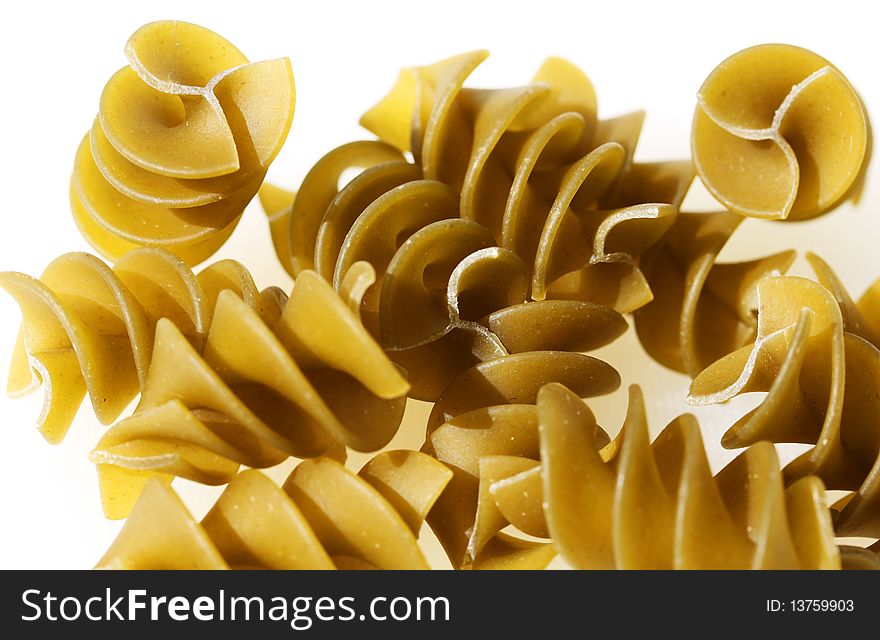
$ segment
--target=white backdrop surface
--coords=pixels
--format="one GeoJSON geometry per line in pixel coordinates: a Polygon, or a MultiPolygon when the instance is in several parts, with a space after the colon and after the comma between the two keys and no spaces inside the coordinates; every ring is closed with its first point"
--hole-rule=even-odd
{"type": "MultiPolygon", "coordinates": [[[[122,51],[126,39],[139,25],[162,18],[197,22],[227,37],[252,60],[290,56],[297,85],[296,115],[288,141],[269,173],[269,181],[294,189],[314,161],[337,144],[370,136],[357,125],[358,116],[389,89],[400,67],[428,63],[469,49],[486,48],[493,54],[470,79],[469,86],[506,86],[527,82],[545,56],[560,55],[582,66],[596,86],[602,118],[643,107],[648,115],[636,156],[641,161],[688,157],[690,124],[697,89],[716,63],[743,47],[765,42],[785,42],[807,47],[828,58],[850,78],[871,112],[880,114],[880,37],[872,3],[850,1],[784,3],[744,1],[735,3],[637,2],[501,2],[449,1],[435,2],[194,2],[155,0],[149,3],[33,2],[7,4],[0,20],[2,144],[0,183],[4,211],[0,229],[0,269],[39,275],[47,263],[64,252],[90,250],[73,225],[68,206],[68,181],[76,146],[93,120],[103,83],[125,62],[122,51]]],[[[94,469],[86,457],[102,431],[86,402],[66,441],[50,447],[33,427],[43,399],[38,392],[24,399],[0,398],[3,462],[0,466],[0,568],[88,568],[96,563],[121,525],[102,518],[94,469]]],[[[788,248],[800,251],[794,273],[809,274],[802,254],[816,250],[835,267],[853,294],[860,294],[880,273],[880,169],[875,161],[861,202],[809,223],[789,224],[749,221],[740,228],[722,258],[751,257],[788,248]]],[[[625,382],[620,391],[593,404],[601,422],[614,432],[623,416],[626,384],[638,382],[646,389],[654,434],[673,416],[689,409],[683,401],[688,382],[647,359],[631,334],[599,353],[619,369],[625,382]]],[[[292,282],[275,262],[265,221],[257,203],[252,203],[233,238],[216,256],[240,259],[251,269],[259,286],[278,284],[287,290],[292,282]]],[[[732,456],[716,444],[725,428],[754,398],[733,405],[699,410],[713,465],[717,468],[732,456]]],[[[21,316],[12,298],[0,292],[0,384],[5,388],[6,370],[21,316]]],[[[175,485],[196,515],[202,514],[217,490],[178,481],[175,485]]],[[[425,407],[413,407],[410,427],[395,444],[418,446],[418,419],[425,407]]],[[[692,209],[712,207],[709,198],[696,187],[685,204],[692,209]]]]}

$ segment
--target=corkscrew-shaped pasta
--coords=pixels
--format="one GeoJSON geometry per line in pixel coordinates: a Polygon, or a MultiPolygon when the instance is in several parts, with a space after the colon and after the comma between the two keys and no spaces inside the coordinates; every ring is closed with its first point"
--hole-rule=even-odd
{"type": "Polygon", "coordinates": [[[263,469],[291,457],[316,457],[341,444],[360,451],[375,451],[389,443],[401,421],[409,385],[347,305],[320,276],[309,270],[298,276],[289,300],[274,324],[268,324],[232,291],[220,292],[202,351],[196,350],[173,322],[163,319],[157,323],[155,345],[141,397],[133,415],[110,427],[91,454],[97,466],[105,512],[110,518],[125,517],[148,479],[158,476],[167,481],[177,476],[208,484],[225,484],[238,470],[240,464],[263,469]]]}
{"type": "MultiPolygon", "coordinates": [[[[295,272],[312,267],[336,284],[354,260],[387,260],[419,227],[456,217],[482,225],[492,245],[512,252],[526,264],[530,299],[565,298],[601,303],[626,312],[650,301],[650,291],[637,265],[639,256],[667,231],[694,175],[689,163],[633,164],[632,157],[643,119],[642,112],[598,122],[592,84],[580,70],[560,58],[547,60],[530,85],[511,89],[487,90],[463,88],[464,80],[486,54],[477,51],[404,73],[387,97],[365,115],[361,122],[381,139],[351,143],[331,151],[315,165],[303,182],[290,213],[290,259],[280,246],[281,261],[295,272]],[[357,168],[361,173],[340,189],[340,175],[357,168]],[[407,162],[402,151],[412,151],[415,162],[407,162]],[[394,226],[385,230],[378,221],[394,226]]],[[[373,264],[381,281],[386,264],[373,264]]]]}
{"type": "Polygon", "coordinates": [[[66,253],[49,264],[39,279],[18,272],[0,272],[0,284],[19,304],[24,320],[13,355],[7,390],[11,396],[20,396],[43,384],[45,400],[37,428],[50,443],[62,441],[86,394],[90,397],[94,412],[102,424],[111,424],[142,389],[149,369],[156,325],[160,318],[167,318],[196,350],[202,350],[210,325],[214,305],[222,289],[230,289],[240,296],[244,304],[272,324],[286,303],[286,294],[273,287],[260,292],[246,269],[232,259],[216,262],[195,275],[179,258],[162,249],[142,248],[130,251],[112,267],[87,253],[66,253]]]}
{"type": "Polygon", "coordinates": [[[531,546],[531,561],[548,561],[558,551],[571,566],[584,569],[761,568],[839,568],[840,562],[821,481],[812,476],[784,491],[775,451],[766,443],[753,446],[714,478],[710,473],[697,423],[691,415],[678,417],[650,445],[643,401],[638,387],[630,388],[630,407],[621,434],[611,443],[583,401],[557,382],[540,388],[536,405],[499,405],[480,412],[466,413],[442,425],[429,436],[430,451],[453,470],[453,480],[428,518],[442,542],[451,539],[450,556],[463,552],[466,566],[520,566],[524,541],[498,532],[511,524],[529,536],[552,540],[553,545],[531,546]]]}
{"type": "Polygon", "coordinates": [[[733,263],[716,263],[719,253],[743,220],[740,216],[727,212],[712,213],[680,213],[672,227],[659,244],[646,254],[642,262],[654,299],[635,313],[635,326],[641,343],[650,356],[665,366],[693,377],[718,358],[754,340],[757,322],[754,314],[756,287],[764,278],[784,273],[795,259],[795,251],[785,251],[756,260],[733,263]]]}
{"type": "Polygon", "coordinates": [[[492,241],[485,228],[473,222],[456,218],[431,224],[412,235],[394,255],[382,283],[379,314],[382,340],[390,357],[409,371],[413,397],[434,401],[455,376],[474,365],[517,353],[549,350],[579,352],[592,350],[610,342],[625,331],[626,323],[618,313],[604,306],[577,300],[527,301],[528,279],[524,263],[510,251],[492,246],[492,241]]]}
{"type": "Polygon", "coordinates": [[[106,569],[220,569],[237,568],[282,569],[430,569],[416,539],[423,519],[452,474],[440,463],[426,455],[410,451],[393,451],[377,454],[355,475],[330,457],[303,461],[293,470],[281,489],[258,470],[247,470],[234,477],[201,523],[195,521],[169,486],[155,480],[148,483],[115,541],[96,567],[106,569]]]}
{"type": "MultiPolygon", "coordinates": [[[[785,490],[775,451],[767,442],[751,446],[713,478],[706,458],[698,424],[690,414],[678,417],[650,444],[643,399],[637,386],[630,389],[630,406],[621,436],[601,451],[590,436],[597,422],[579,398],[557,384],[543,388],[538,398],[541,456],[541,480],[547,531],[564,558],[575,568],[691,569],[840,569],[840,559],[829,513],[824,504],[824,487],[818,477],[805,476],[785,490]]],[[[509,484],[529,482],[524,478],[508,480],[509,484]]],[[[517,495],[509,485],[507,492],[517,495]]]]}
{"type": "Polygon", "coordinates": [[[502,456],[519,456],[538,459],[536,398],[541,387],[550,382],[562,383],[583,398],[611,392],[619,386],[619,376],[608,364],[579,353],[546,351],[520,353],[481,363],[456,377],[437,400],[428,420],[426,441],[423,450],[446,464],[454,472],[451,481],[428,516],[429,523],[456,568],[544,568],[557,553],[550,544],[537,543],[498,533],[505,523],[495,529],[490,523],[500,523],[497,512],[480,512],[480,506],[487,507],[488,481],[510,468],[516,468],[509,476],[522,470],[523,458],[512,460],[493,460],[502,456]]]}
{"type": "MultiPolygon", "coordinates": [[[[294,266],[312,264],[342,291],[354,265],[367,263],[374,268],[368,282],[361,280],[364,291],[360,313],[366,327],[378,338],[392,359],[408,371],[412,397],[433,401],[454,376],[477,363],[519,351],[551,349],[589,350],[616,338],[626,327],[618,313],[596,304],[575,300],[550,300],[528,303],[528,268],[512,251],[497,247],[491,233],[479,223],[457,217],[458,200],[451,188],[437,181],[410,180],[418,174],[414,166],[403,161],[400,153],[382,142],[361,142],[348,144],[327,155],[311,171],[295,199],[290,217],[300,230],[318,228],[317,242],[294,254],[294,266]],[[351,163],[394,158],[364,171],[333,197],[340,176],[351,163]],[[307,217],[323,207],[328,211],[323,222],[307,217]]],[[[311,236],[304,232],[291,236],[292,247],[297,248],[311,236]]]]}
{"type": "Polygon", "coordinates": [[[806,49],[784,44],[764,44],[740,51],[721,63],[708,77],[699,91],[692,133],[692,154],[697,171],[711,193],[730,210],[745,216],[786,220],[810,219],[827,212],[848,197],[858,197],[871,144],[867,116],[859,96],[841,72],[825,59],[806,49]]]}
{"type": "Polygon", "coordinates": [[[164,247],[190,264],[197,264],[215,252],[231,234],[243,211],[259,187],[267,169],[285,141],[293,116],[295,93],[290,62],[287,58],[253,63],[224,38],[202,27],[179,21],[159,21],[142,26],[130,38],[124,50],[129,64],[111,77],[102,93],[98,117],[77,151],[70,191],[74,219],[89,242],[104,256],[116,260],[134,246],[164,247]]]}
{"type": "MultiPolygon", "coordinates": [[[[721,441],[726,448],[743,447],[759,440],[806,443],[816,445],[789,464],[784,471],[790,483],[811,473],[821,478],[829,488],[853,492],[834,505],[836,531],[841,535],[880,536],[880,349],[848,329],[853,325],[848,314],[846,323],[837,300],[826,287],[804,278],[777,277],[764,280],[758,286],[758,328],[756,341],[718,360],[697,376],[691,387],[689,401],[695,404],[721,403],[741,393],[759,391],[768,394],[760,405],[733,425],[721,441]]],[[[831,271],[814,258],[824,280],[829,280],[831,271]]]]}

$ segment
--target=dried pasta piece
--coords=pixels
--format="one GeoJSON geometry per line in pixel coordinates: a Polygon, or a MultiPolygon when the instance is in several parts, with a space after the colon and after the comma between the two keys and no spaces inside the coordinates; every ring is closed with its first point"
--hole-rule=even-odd
{"type": "Polygon", "coordinates": [[[588,351],[609,343],[625,331],[626,323],[618,313],[604,306],[577,300],[526,301],[527,277],[524,264],[514,253],[491,246],[491,239],[484,228],[472,221],[451,219],[428,225],[413,235],[394,255],[382,284],[380,314],[383,342],[390,356],[409,372],[413,398],[434,401],[455,376],[474,365],[517,353],[533,351],[588,351]]]}
{"type": "MultiPolygon", "coordinates": [[[[546,351],[521,353],[482,363],[459,375],[440,396],[428,419],[427,436],[423,450],[447,465],[453,472],[452,479],[428,516],[428,521],[455,568],[544,568],[556,554],[552,545],[522,540],[498,532],[508,523],[495,505],[489,489],[498,481],[523,471],[522,458],[538,459],[537,411],[534,405],[540,388],[550,382],[560,382],[584,397],[608,393],[619,386],[619,377],[611,367],[600,361],[578,353],[546,351]]],[[[598,429],[595,435],[607,442],[607,435],[598,429]]]]}
{"type": "MultiPolygon", "coordinates": [[[[806,443],[816,445],[790,463],[784,471],[789,483],[810,474],[820,477],[829,488],[853,492],[834,505],[836,531],[841,535],[880,536],[880,349],[848,330],[839,304],[830,291],[819,284],[801,277],[768,277],[758,285],[758,327],[756,341],[718,360],[697,376],[690,388],[689,403],[704,404],[723,402],[739,394],[749,392],[767,392],[761,405],[733,424],[721,441],[728,448],[745,446],[760,440],[806,443]]],[[[819,270],[826,282],[830,271],[819,270]]]]}
{"type": "Polygon", "coordinates": [[[268,219],[271,237],[276,254],[280,260],[282,255],[288,258],[280,262],[289,275],[294,276],[293,269],[289,262],[290,250],[290,216],[296,193],[271,184],[263,182],[258,192],[260,204],[268,219]]]}
{"type": "Polygon", "coordinates": [[[665,366],[693,377],[717,359],[753,340],[757,323],[754,313],[756,302],[756,287],[765,278],[784,273],[795,259],[795,251],[785,251],[756,260],[733,263],[716,263],[719,253],[742,221],[741,216],[728,212],[711,213],[681,213],[662,241],[646,255],[642,263],[654,300],[635,312],[635,325],[640,342],[650,356],[665,366]]]}
{"type": "Polygon", "coordinates": [[[833,294],[841,309],[844,330],[868,341],[880,349],[880,277],[862,294],[857,303],[853,300],[840,280],[828,264],[818,256],[812,253],[808,252],[806,257],[815,272],[820,283],[833,294]]]}
{"type": "MultiPolygon", "coordinates": [[[[340,189],[340,180],[345,173],[358,168],[365,170],[381,167],[387,163],[402,163],[403,155],[390,145],[373,141],[361,141],[343,145],[327,154],[312,167],[300,187],[290,218],[290,258],[295,275],[305,269],[315,269],[318,261],[316,253],[320,233],[328,233],[324,227],[332,226],[338,237],[344,238],[355,219],[371,201],[389,189],[419,177],[418,173],[408,175],[406,179],[382,183],[389,186],[376,190],[368,185],[367,190],[374,194],[359,208],[347,214],[337,213],[343,220],[324,223],[329,208],[341,198],[347,198],[341,194],[359,190],[359,183],[350,182],[340,189]]],[[[332,277],[334,259],[331,264],[318,267],[318,271],[326,278],[332,277]]],[[[361,195],[354,200],[363,201],[365,197],[361,195]]],[[[344,203],[349,207],[354,203],[344,203]]]]}
{"type": "Polygon", "coordinates": [[[849,197],[856,198],[860,192],[870,147],[870,130],[866,112],[857,93],[840,71],[825,59],[806,49],[784,44],[764,44],[745,49],[728,58],[714,69],[699,91],[692,132],[692,154],[697,171],[710,192],[730,210],[745,216],[786,220],[804,220],[824,214],[849,197]]]}
{"type": "Polygon", "coordinates": [[[580,398],[557,382],[541,387],[536,406],[519,404],[498,405],[460,414],[433,431],[425,448],[453,470],[453,478],[428,519],[455,564],[457,558],[463,567],[497,567],[506,547],[513,559],[500,564],[517,568],[524,540],[499,532],[511,525],[526,535],[552,541],[552,545],[534,546],[532,561],[541,556],[547,562],[557,550],[572,567],[584,569],[841,568],[830,514],[825,506],[823,482],[814,477],[804,478],[785,490],[773,447],[766,443],[755,445],[712,478],[697,424],[691,415],[678,417],[650,445],[642,395],[637,387],[630,388],[630,408],[622,431],[612,442],[580,398]]]}
{"type": "Polygon", "coordinates": [[[375,451],[386,445],[395,434],[403,414],[409,384],[368,333],[347,305],[320,276],[308,270],[299,274],[289,300],[272,327],[231,291],[220,292],[203,350],[197,351],[171,321],[159,320],[149,372],[135,413],[108,429],[90,456],[97,465],[105,513],[112,518],[125,517],[151,476],[169,480],[176,475],[207,484],[225,484],[243,464],[260,469],[277,464],[289,456],[316,457],[341,444],[362,451],[375,451]]]}
{"type": "MultiPolygon", "coordinates": [[[[335,149],[319,160],[304,181],[290,217],[290,257],[280,248],[282,264],[292,259],[294,270],[313,267],[338,287],[354,261],[367,260],[376,270],[376,287],[365,296],[364,322],[377,337],[383,330],[377,317],[386,274],[396,250],[418,240],[424,247],[429,240],[420,232],[443,220],[451,224],[431,228],[432,237],[440,238],[439,228],[458,233],[446,242],[458,249],[433,248],[450,266],[453,255],[463,259],[462,228],[451,223],[457,219],[475,223],[470,232],[473,249],[495,247],[511,252],[526,265],[527,300],[566,299],[603,304],[625,313],[649,302],[652,293],[639,267],[640,256],[667,232],[694,176],[690,162],[633,163],[633,155],[645,114],[640,112],[598,121],[595,91],[585,74],[565,59],[547,59],[529,85],[492,91],[463,86],[468,76],[487,54],[473,51],[426,67],[404,69],[390,93],[362,118],[362,124],[378,135],[381,141],[351,143],[335,149]],[[354,168],[362,171],[344,185],[339,178],[354,168]],[[411,152],[415,161],[406,160],[404,152],[411,152]]],[[[412,327],[422,334],[430,327],[412,327]]]]}
{"type": "Polygon", "coordinates": [[[266,171],[287,137],[293,117],[295,90],[288,58],[252,63],[228,41],[203,27],[179,21],[160,21],[144,25],[133,34],[124,48],[129,65],[114,74],[103,89],[98,117],[77,151],[71,183],[71,202],[75,220],[88,241],[103,255],[118,260],[126,249],[137,246],[163,247],[173,252],[189,264],[199,263],[215,252],[231,234],[245,207],[258,190],[266,171]]]}
{"type": "Polygon", "coordinates": [[[575,568],[668,569],[839,569],[841,565],[830,514],[824,505],[824,488],[820,479],[807,475],[785,489],[774,448],[766,442],[754,444],[713,477],[710,471],[697,422],[690,414],[678,417],[650,443],[643,399],[639,387],[631,387],[629,408],[624,426],[614,443],[600,450],[592,436],[596,426],[595,418],[580,398],[557,383],[543,388],[538,397],[542,497],[548,533],[562,556],[575,568]]]}
{"type": "Polygon", "coordinates": [[[422,520],[450,478],[450,471],[431,457],[412,451],[387,451],[374,456],[357,476],[329,457],[303,461],[293,470],[281,489],[258,470],[247,470],[235,476],[201,522],[196,522],[173,491],[166,485],[155,480],[148,483],[119,534],[96,567],[103,569],[417,569],[430,568],[416,541],[422,520]]]}
{"type": "Polygon", "coordinates": [[[156,326],[161,318],[167,318],[196,351],[203,348],[210,326],[214,305],[221,291],[228,288],[239,295],[245,305],[268,322],[279,315],[287,297],[274,287],[260,292],[245,267],[229,259],[213,263],[196,275],[176,256],[159,248],[134,248],[111,267],[89,253],[64,254],[49,264],[39,279],[16,272],[0,272],[0,285],[15,298],[22,311],[23,323],[13,355],[6,392],[17,397],[44,385],[44,404],[37,426],[49,443],[61,442],[87,393],[102,425],[112,423],[143,387],[149,370],[156,326]]]}

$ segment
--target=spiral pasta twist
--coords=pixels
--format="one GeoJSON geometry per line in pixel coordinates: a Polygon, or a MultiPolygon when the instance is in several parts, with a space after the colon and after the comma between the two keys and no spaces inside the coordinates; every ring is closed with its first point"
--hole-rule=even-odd
{"type": "Polygon", "coordinates": [[[512,252],[492,246],[484,228],[470,220],[452,219],[428,225],[411,236],[395,254],[383,278],[379,305],[382,340],[390,357],[409,372],[413,397],[434,402],[457,375],[480,362],[486,362],[518,353],[544,351],[584,352],[609,343],[625,331],[626,323],[618,313],[604,306],[576,300],[527,301],[527,274],[523,262],[512,252]]]}
{"type": "Polygon", "coordinates": [[[818,478],[808,475],[785,489],[774,449],[767,442],[753,445],[712,478],[696,419],[686,414],[676,419],[650,444],[643,399],[637,387],[631,388],[629,409],[623,430],[613,444],[600,451],[588,436],[595,427],[595,419],[579,398],[557,384],[543,388],[537,402],[540,422],[541,470],[547,530],[563,556],[578,568],[753,569],[840,569],[840,559],[829,514],[824,504],[824,486],[818,478]]]}
{"type": "Polygon", "coordinates": [[[214,253],[229,237],[287,136],[293,117],[295,90],[288,58],[252,63],[229,42],[203,27],[179,21],[161,21],[144,25],[131,36],[124,49],[129,65],[114,74],[103,89],[98,117],[77,150],[70,190],[74,218],[85,237],[104,256],[116,260],[134,246],[166,247],[189,264],[199,263],[214,253]]]}
{"type": "Polygon", "coordinates": [[[287,296],[274,286],[260,293],[247,270],[238,262],[223,259],[194,274],[179,258],[162,249],[140,248],[127,253],[112,268],[89,253],[68,253],[52,261],[39,279],[18,272],[0,272],[0,286],[12,295],[22,310],[23,323],[13,355],[6,391],[17,397],[44,385],[44,405],[38,420],[38,429],[50,443],[62,441],[87,393],[100,423],[111,424],[141,390],[148,374],[157,322],[167,317],[194,348],[201,350],[208,332],[215,303],[222,289],[230,289],[240,296],[244,304],[269,322],[279,317],[287,296]]]}
{"type": "Polygon", "coordinates": [[[730,210],[745,216],[786,220],[802,220],[822,215],[848,197],[858,198],[871,144],[866,112],[858,95],[843,75],[825,59],[808,50],[785,44],[764,44],[740,51],[721,63],[709,76],[699,91],[692,132],[692,154],[697,171],[711,193],[730,210]]]}
{"type": "Polygon", "coordinates": [[[97,465],[105,513],[112,518],[125,517],[149,478],[157,476],[168,482],[176,475],[207,484],[225,484],[238,470],[240,464],[263,469],[291,457],[316,457],[341,444],[360,451],[375,451],[386,445],[396,432],[402,418],[409,385],[336,292],[316,273],[306,270],[298,275],[291,297],[273,326],[268,324],[232,291],[220,292],[203,350],[197,351],[171,321],[162,318],[158,324],[150,368],[135,413],[108,429],[90,456],[97,465]]]}
{"type": "Polygon", "coordinates": [[[156,480],[148,483],[120,533],[96,567],[106,569],[217,569],[240,568],[275,569],[424,569],[430,568],[416,540],[424,517],[452,475],[440,462],[412,450],[378,453],[356,475],[328,457],[308,460],[297,465],[281,489],[259,471],[247,470],[234,477],[204,519],[198,524],[168,486],[156,480]]]}
{"type": "MultiPolygon", "coordinates": [[[[494,246],[510,251],[523,261],[528,271],[528,292],[531,299],[566,298],[600,303],[625,312],[647,303],[651,294],[637,265],[639,256],[668,230],[693,176],[689,163],[632,164],[632,156],[644,116],[641,112],[606,121],[597,121],[593,86],[583,73],[565,60],[551,58],[541,67],[532,84],[512,89],[487,90],[463,88],[464,80],[486,54],[475,51],[424,68],[405,70],[391,93],[365,115],[361,122],[381,140],[354,142],[335,149],[318,162],[303,181],[290,212],[289,258],[280,244],[281,261],[294,272],[312,267],[336,284],[352,262],[373,251],[388,257],[422,226],[455,217],[481,225],[494,246]],[[340,189],[340,175],[357,168],[362,172],[340,189]],[[395,228],[386,231],[376,222],[381,219],[395,228]],[[416,162],[406,161],[403,151],[411,151],[416,162]]],[[[385,264],[373,264],[381,279],[385,264]]]]}
{"type": "MultiPolygon", "coordinates": [[[[700,404],[723,402],[741,393],[760,391],[767,394],[762,403],[732,426],[721,442],[727,448],[744,446],[759,440],[807,443],[815,446],[786,466],[785,477],[790,483],[811,473],[821,478],[829,488],[853,492],[834,505],[836,531],[841,535],[880,536],[880,349],[850,330],[853,321],[845,322],[838,302],[828,289],[806,278],[778,277],[765,280],[758,285],[758,328],[756,341],[718,360],[697,376],[690,389],[689,402],[700,404]]],[[[825,281],[831,272],[820,270],[825,281]]]]}
{"type": "MultiPolygon", "coordinates": [[[[487,526],[487,522],[500,522],[494,512],[481,516],[479,499],[488,490],[486,481],[511,466],[521,465],[524,460],[493,460],[497,456],[521,456],[537,459],[537,413],[534,405],[541,387],[551,382],[561,383],[584,398],[611,392],[619,386],[620,379],[615,370],[603,362],[579,353],[545,351],[520,353],[481,363],[456,377],[436,402],[427,422],[427,436],[423,450],[446,464],[453,472],[452,480],[428,516],[428,521],[455,568],[544,568],[557,553],[549,544],[526,541],[504,534],[495,535],[503,526],[497,529],[487,526]]],[[[535,533],[526,526],[525,531],[535,533]]]]}
{"type": "Polygon", "coordinates": [[[785,251],[756,260],[733,263],[716,263],[719,253],[743,220],[740,216],[729,212],[711,213],[681,213],[663,240],[644,257],[642,264],[655,299],[635,312],[635,325],[639,340],[650,356],[665,366],[693,377],[717,359],[751,341],[754,337],[757,323],[754,315],[756,287],[764,278],[785,273],[795,258],[795,251],[785,251]]]}
{"type": "Polygon", "coordinates": [[[464,566],[525,568],[548,562],[557,551],[574,568],[670,569],[749,568],[840,568],[840,561],[820,479],[807,477],[785,491],[774,450],[766,443],[753,446],[713,479],[706,458],[698,426],[692,415],[678,417],[650,445],[642,395],[637,386],[630,389],[630,407],[621,433],[612,443],[581,399],[562,385],[555,383],[541,387],[535,405],[500,405],[454,417],[431,433],[427,449],[454,471],[452,481],[428,518],[452,558],[463,557],[464,566]],[[530,544],[528,562],[521,548],[525,541],[498,532],[511,524],[527,535],[552,540],[552,545],[530,544]]]}
{"type": "MultiPolygon", "coordinates": [[[[408,371],[413,398],[433,401],[453,377],[476,363],[520,351],[552,349],[589,350],[611,341],[626,329],[621,315],[600,305],[576,300],[549,300],[528,303],[528,267],[511,251],[496,246],[490,232],[480,224],[456,216],[457,198],[449,187],[437,181],[407,180],[415,175],[413,165],[397,160],[377,164],[361,174],[333,198],[318,234],[316,243],[298,256],[315,255],[315,262],[297,261],[297,269],[309,263],[330,277],[340,292],[347,286],[345,278],[357,264],[370,265],[369,275],[361,269],[363,295],[360,313],[366,327],[378,338],[390,357],[408,371]],[[347,231],[344,237],[336,225],[347,231]]],[[[320,211],[332,195],[345,166],[372,158],[400,157],[400,153],[381,142],[360,142],[340,147],[319,162],[306,179],[293,205],[291,221],[303,228],[309,224],[306,213],[320,211]]],[[[303,243],[308,234],[293,235],[303,243]]]]}

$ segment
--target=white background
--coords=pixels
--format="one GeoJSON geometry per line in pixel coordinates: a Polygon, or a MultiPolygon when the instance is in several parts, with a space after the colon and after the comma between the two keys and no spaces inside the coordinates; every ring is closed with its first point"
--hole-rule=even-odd
{"type": "MultiPolygon", "coordinates": [[[[0,225],[0,268],[38,275],[48,262],[64,252],[88,250],[71,220],[66,194],[75,147],[92,122],[103,83],[125,62],[121,51],[128,36],[141,24],[162,18],[197,22],[226,36],[252,60],[290,56],[298,91],[295,122],[286,145],[269,174],[269,180],[294,189],[313,162],[337,144],[369,136],[357,126],[357,117],[390,87],[400,67],[426,63],[467,50],[486,47],[493,54],[470,79],[469,86],[502,86],[526,83],[545,56],[560,55],[576,62],[590,75],[598,92],[601,117],[644,107],[648,114],[636,159],[647,160],[688,157],[689,129],[697,89],[716,63],[743,47],[764,42],[787,42],[811,48],[836,64],[859,90],[869,110],[880,111],[879,24],[867,2],[727,2],[723,3],[627,2],[488,2],[439,0],[435,2],[169,2],[158,0],[140,3],[51,3],[31,1],[6,4],[0,17],[0,57],[2,68],[0,173],[3,215],[0,225]]],[[[99,559],[121,525],[102,517],[93,467],[85,457],[102,432],[86,404],[62,446],[49,446],[33,427],[41,402],[38,392],[25,400],[0,397],[0,447],[0,568],[89,568],[99,559]]],[[[880,175],[875,161],[862,202],[810,223],[786,224],[748,221],[737,234],[723,257],[755,256],[788,248],[818,251],[833,265],[856,296],[880,274],[877,255],[880,234],[880,175]]],[[[688,409],[683,400],[687,382],[644,358],[631,334],[602,354],[620,370],[625,384],[640,382],[646,388],[654,434],[673,416],[688,409]]],[[[252,270],[259,286],[291,284],[275,261],[262,213],[254,202],[234,236],[217,256],[238,258],[252,270]]],[[[731,406],[699,411],[714,467],[731,458],[716,445],[726,425],[750,400],[731,406]]],[[[0,292],[0,385],[5,388],[6,368],[21,317],[10,297],[0,292]]],[[[602,423],[615,432],[623,413],[625,389],[593,405],[602,423]]],[[[175,484],[195,513],[201,515],[215,491],[180,482],[175,484]]],[[[686,204],[705,208],[705,196],[696,188],[686,204]]],[[[809,273],[801,256],[794,272],[809,273]]],[[[417,428],[410,432],[408,443],[416,444],[417,428]]]]}

